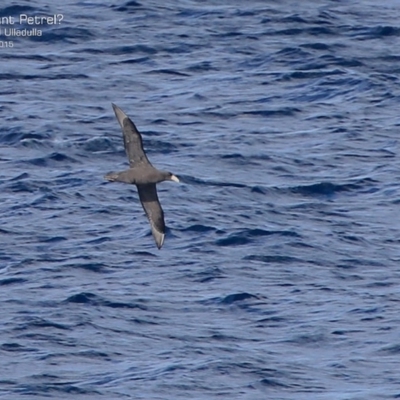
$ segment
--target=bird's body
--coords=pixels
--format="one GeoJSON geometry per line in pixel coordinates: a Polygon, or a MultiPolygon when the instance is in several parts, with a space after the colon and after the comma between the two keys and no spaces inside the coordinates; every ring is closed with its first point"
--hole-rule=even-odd
{"type": "Polygon", "coordinates": [[[110,173],[104,176],[106,180],[121,182],[136,185],[141,203],[150,223],[153,236],[159,249],[162,247],[165,235],[165,224],[163,211],[159,202],[156,188],[156,184],[166,180],[179,181],[177,177],[169,172],[158,170],[152,166],[143,149],[142,139],[140,134],[131,120],[118,106],[112,104],[117,119],[122,129],[125,150],[129,160],[130,168],[124,171],[110,173]]]}
{"type": "Polygon", "coordinates": [[[106,175],[106,179],[110,181],[116,181],[125,183],[138,185],[147,184],[156,184],[161,182],[165,180],[169,180],[169,174],[168,172],[160,176],[160,172],[164,173],[164,171],[160,171],[151,166],[147,168],[142,168],[138,167],[130,168],[127,170],[115,173],[111,173],[106,175]]]}

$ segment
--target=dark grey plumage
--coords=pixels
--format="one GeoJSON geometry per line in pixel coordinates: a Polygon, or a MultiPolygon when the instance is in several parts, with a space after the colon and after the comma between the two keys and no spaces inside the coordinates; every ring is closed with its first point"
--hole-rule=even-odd
{"type": "Polygon", "coordinates": [[[168,180],[179,182],[178,178],[170,172],[158,170],[152,166],[143,149],[142,138],[136,127],[129,117],[116,105],[112,104],[117,119],[122,129],[125,150],[128,157],[130,168],[124,171],[106,174],[104,178],[110,181],[115,181],[132,184],[136,185],[141,203],[150,223],[153,236],[159,249],[162,247],[165,235],[165,229],[164,214],[157,195],[156,184],[163,181],[168,180]]]}

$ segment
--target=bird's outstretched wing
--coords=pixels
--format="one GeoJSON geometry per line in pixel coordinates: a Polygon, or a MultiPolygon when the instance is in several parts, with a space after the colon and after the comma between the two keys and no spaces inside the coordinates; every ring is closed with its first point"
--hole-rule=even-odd
{"type": "Polygon", "coordinates": [[[116,117],[122,129],[123,135],[124,145],[129,162],[131,168],[132,168],[140,164],[150,164],[150,163],[143,149],[142,139],[141,135],[132,121],[119,107],[114,104],[112,104],[116,117]]]}
{"type": "Polygon", "coordinates": [[[157,246],[159,250],[162,246],[164,241],[165,233],[165,228],[164,215],[159,201],[155,184],[146,184],[144,185],[137,185],[138,192],[141,203],[150,223],[153,236],[157,246]]]}

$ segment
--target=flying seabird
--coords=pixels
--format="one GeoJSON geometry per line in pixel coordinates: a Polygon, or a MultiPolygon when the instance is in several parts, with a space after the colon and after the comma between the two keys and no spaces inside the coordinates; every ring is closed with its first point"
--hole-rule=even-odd
{"type": "Polygon", "coordinates": [[[157,195],[156,184],[168,180],[179,182],[178,178],[170,172],[158,170],[152,166],[143,149],[142,139],[141,135],[132,121],[118,106],[112,104],[117,119],[122,129],[125,150],[128,157],[130,167],[128,170],[106,174],[104,178],[109,181],[114,181],[132,184],[136,185],[141,203],[150,223],[153,236],[159,250],[162,247],[165,235],[165,229],[164,214],[157,195]]]}

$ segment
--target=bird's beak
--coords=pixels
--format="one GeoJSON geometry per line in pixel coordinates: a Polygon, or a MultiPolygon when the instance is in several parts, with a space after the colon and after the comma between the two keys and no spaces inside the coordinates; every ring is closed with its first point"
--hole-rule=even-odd
{"type": "Polygon", "coordinates": [[[180,181],[175,175],[171,175],[171,179],[170,177],[171,180],[179,183],[180,181]]]}

